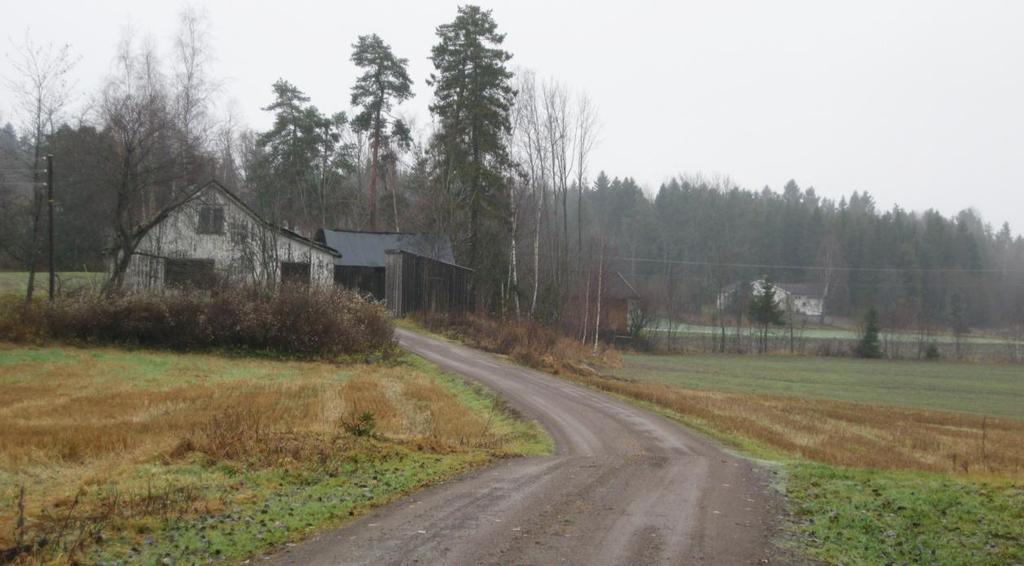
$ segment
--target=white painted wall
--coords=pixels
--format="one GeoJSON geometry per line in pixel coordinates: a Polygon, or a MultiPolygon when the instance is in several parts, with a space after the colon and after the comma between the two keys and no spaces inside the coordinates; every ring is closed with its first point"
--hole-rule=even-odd
{"type": "Polygon", "coordinates": [[[227,283],[263,283],[269,280],[280,281],[280,262],[310,263],[310,283],[317,285],[333,285],[334,256],[299,239],[268,228],[216,187],[210,185],[192,199],[175,210],[162,222],[149,231],[140,243],[128,266],[123,283],[127,289],[158,289],[163,287],[165,258],[213,259],[216,273],[227,283]],[[224,208],[224,229],[222,234],[198,234],[199,211],[202,206],[219,206],[224,208]]]}

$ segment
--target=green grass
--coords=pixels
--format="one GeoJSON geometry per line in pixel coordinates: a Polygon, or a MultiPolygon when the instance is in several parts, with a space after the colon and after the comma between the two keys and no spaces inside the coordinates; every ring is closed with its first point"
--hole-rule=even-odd
{"type": "Polygon", "coordinates": [[[624,367],[610,371],[614,376],[636,380],[661,382],[686,388],[829,399],[1024,418],[1024,367],[1011,365],[941,362],[929,362],[774,356],[701,355],[629,355],[624,355],[624,367]]]}
{"type": "Polygon", "coordinates": [[[1003,481],[966,480],[931,474],[834,468],[816,464],[799,463],[788,465],[786,487],[799,536],[805,551],[827,563],[850,564],[1008,565],[1024,563],[1024,485],[1003,481]]]}
{"type": "Polygon", "coordinates": [[[374,456],[336,468],[281,468],[247,471],[223,465],[213,468],[203,462],[182,466],[155,466],[141,473],[152,474],[159,490],[163,483],[179,489],[188,484],[203,492],[206,499],[232,498],[241,490],[247,493],[247,502],[228,506],[220,511],[187,518],[168,517],[141,528],[135,536],[122,536],[108,540],[91,554],[90,561],[101,563],[157,563],[166,558],[198,563],[220,560],[236,562],[290,542],[297,541],[323,529],[340,525],[370,508],[384,504],[419,488],[453,476],[484,461],[478,454],[475,458],[462,454],[441,455],[398,449],[392,453],[374,456]]]}
{"type": "MultiPolygon", "coordinates": [[[[58,290],[65,292],[72,291],[84,288],[99,288],[104,281],[105,273],[99,272],[56,272],[58,290]]],[[[0,295],[13,294],[24,295],[27,289],[28,272],[0,272],[0,295]]],[[[36,272],[34,283],[34,292],[45,294],[48,290],[48,272],[36,272]]]]}

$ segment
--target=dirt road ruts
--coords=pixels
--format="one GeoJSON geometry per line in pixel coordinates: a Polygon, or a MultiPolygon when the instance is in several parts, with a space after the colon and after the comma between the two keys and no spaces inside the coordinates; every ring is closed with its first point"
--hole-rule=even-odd
{"type": "Polygon", "coordinates": [[[557,451],[553,456],[512,459],[419,492],[377,510],[337,530],[325,533],[271,557],[271,563],[286,564],[699,564],[762,564],[777,554],[770,542],[777,520],[778,500],[768,486],[769,472],[669,420],[607,395],[513,364],[477,350],[399,329],[396,333],[403,348],[493,390],[526,417],[536,419],[553,437],[557,451]]]}

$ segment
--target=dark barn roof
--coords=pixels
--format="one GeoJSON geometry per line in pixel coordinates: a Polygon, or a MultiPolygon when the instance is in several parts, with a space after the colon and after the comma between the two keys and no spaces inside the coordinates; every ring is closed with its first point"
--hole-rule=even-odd
{"type": "Polygon", "coordinates": [[[400,250],[455,265],[455,259],[448,236],[440,235],[384,232],[365,232],[342,230],[322,229],[317,232],[316,240],[340,252],[341,256],[334,257],[336,266],[385,267],[385,255],[388,250],[400,250]]]}
{"type": "Polygon", "coordinates": [[[602,292],[605,298],[614,299],[635,300],[641,297],[633,285],[623,276],[621,272],[616,271],[609,274],[608,279],[602,292]]]}

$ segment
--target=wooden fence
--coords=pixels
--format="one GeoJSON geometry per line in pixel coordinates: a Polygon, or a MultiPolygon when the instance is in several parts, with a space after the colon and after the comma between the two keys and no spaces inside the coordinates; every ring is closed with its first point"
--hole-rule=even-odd
{"type": "Polygon", "coordinates": [[[472,270],[400,250],[387,250],[385,262],[385,297],[387,308],[392,316],[399,318],[417,311],[455,313],[462,313],[472,308],[472,270]]]}

